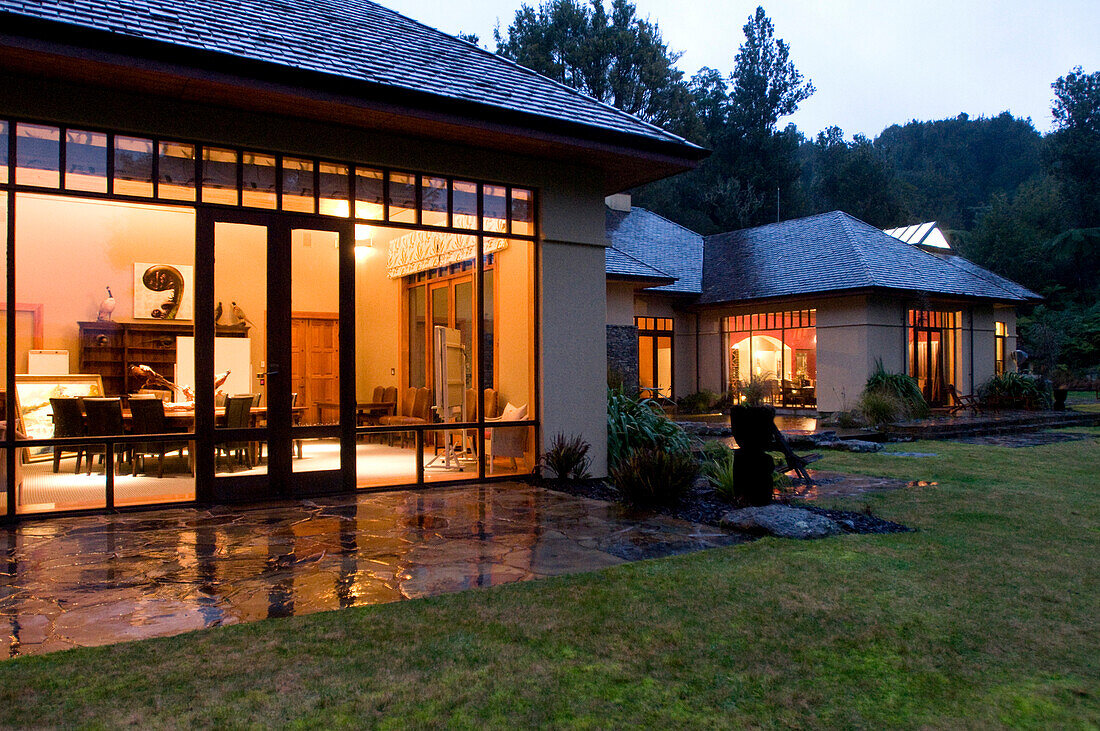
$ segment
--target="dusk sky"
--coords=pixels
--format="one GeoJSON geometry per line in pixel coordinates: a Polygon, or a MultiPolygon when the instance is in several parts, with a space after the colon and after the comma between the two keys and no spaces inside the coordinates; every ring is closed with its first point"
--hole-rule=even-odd
{"type": "MultiPolygon", "coordinates": [[[[1100,70],[1100,0],[1006,0],[1002,2],[957,0],[828,0],[772,0],[763,4],[776,26],[776,35],[789,43],[794,64],[818,89],[790,119],[809,137],[831,123],[840,126],[848,137],[857,132],[873,137],[890,123],[952,117],[964,111],[973,117],[1009,111],[1019,117],[1031,117],[1039,131],[1050,130],[1051,83],[1079,64],[1088,72],[1100,70]]],[[[688,77],[704,65],[728,73],[743,36],[742,27],[758,3],[742,1],[636,0],[639,14],[657,22],[670,49],[683,52],[679,65],[688,77]]],[[[380,0],[385,6],[449,33],[478,33],[483,45],[494,48],[492,32],[497,21],[506,29],[521,0],[380,0]]]]}

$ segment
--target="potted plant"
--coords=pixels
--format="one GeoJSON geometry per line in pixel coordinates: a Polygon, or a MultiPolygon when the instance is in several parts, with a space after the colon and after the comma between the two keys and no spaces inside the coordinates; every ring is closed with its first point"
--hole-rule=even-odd
{"type": "Polygon", "coordinates": [[[741,499],[753,505],[766,505],[772,501],[772,474],[775,463],[767,452],[772,443],[775,428],[774,423],[775,409],[763,402],[771,390],[771,380],[763,375],[753,377],[739,389],[743,402],[730,408],[732,434],[738,446],[734,453],[734,467],[736,491],[741,499]]]}

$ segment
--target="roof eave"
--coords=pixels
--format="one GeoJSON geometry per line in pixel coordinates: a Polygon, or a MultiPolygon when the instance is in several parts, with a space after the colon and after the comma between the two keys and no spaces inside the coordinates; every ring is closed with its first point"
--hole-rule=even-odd
{"type": "MultiPolygon", "coordinates": [[[[155,41],[0,12],[4,30],[0,37],[0,65],[20,67],[32,72],[127,88],[171,90],[188,96],[243,107],[261,96],[270,104],[277,98],[302,98],[318,104],[384,117],[398,127],[397,119],[412,120],[407,125],[423,135],[431,127],[440,138],[448,139],[448,128],[476,129],[493,136],[494,145],[524,139],[544,155],[552,148],[596,153],[596,158],[586,158],[607,169],[604,188],[610,194],[694,168],[710,151],[692,144],[659,139],[380,84],[155,41]]],[[[343,124],[356,124],[355,114],[340,119],[343,124]]],[[[286,112],[286,105],[277,102],[271,105],[286,112]]]]}

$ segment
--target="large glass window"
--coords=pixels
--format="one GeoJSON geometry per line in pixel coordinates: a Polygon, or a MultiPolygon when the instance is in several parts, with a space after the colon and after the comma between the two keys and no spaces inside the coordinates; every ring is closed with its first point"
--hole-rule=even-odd
{"type": "MultiPolygon", "coordinates": [[[[206,439],[195,432],[195,204],[274,210],[355,219],[356,469],[360,485],[394,485],[530,472],[536,462],[535,193],[530,189],[297,156],[24,121],[0,120],[0,237],[10,209],[17,210],[15,299],[2,310],[15,323],[15,388],[9,445],[19,441],[12,510],[23,513],[194,500],[196,443],[206,439]]],[[[266,472],[267,347],[269,226],[256,222],[214,224],[214,371],[218,380],[214,419],[215,475],[266,472]],[[252,397],[245,425],[228,423],[230,398],[252,397]]],[[[297,393],[294,471],[321,469],[321,446],[330,451],[330,466],[340,465],[339,439],[325,440],[338,418],[340,326],[338,238],[330,232],[294,229],[289,260],[293,389],[297,393]]]]}
{"type": "Polygon", "coordinates": [[[673,318],[635,317],[635,324],[638,329],[639,347],[639,387],[642,395],[651,398],[673,398],[673,318]]]}
{"type": "Polygon", "coordinates": [[[20,450],[17,462],[16,511],[20,513],[107,507],[107,468],[114,470],[111,504],[119,506],[194,500],[195,495],[194,458],[194,408],[184,387],[195,366],[193,343],[195,215],[190,209],[19,192],[16,196],[16,300],[29,325],[16,344],[16,429],[30,440],[88,438],[83,444],[31,444],[20,450]],[[175,438],[150,437],[148,441],[109,443],[112,439],[177,432],[175,438]]]}
{"type": "Polygon", "coordinates": [[[957,328],[959,320],[958,313],[949,311],[909,310],[907,320],[907,354],[908,374],[916,379],[927,402],[933,406],[949,405],[955,380],[958,335],[957,328]]]}
{"type": "Polygon", "coordinates": [[[773,404],[790,407],[815,407],[817,382],[816,359],[816,310],[798,310],[726,317],[727,355],[725,365],[729,391],[737,396],[744,385],[752,381],[764,382],[767,400],[773,404]]]}

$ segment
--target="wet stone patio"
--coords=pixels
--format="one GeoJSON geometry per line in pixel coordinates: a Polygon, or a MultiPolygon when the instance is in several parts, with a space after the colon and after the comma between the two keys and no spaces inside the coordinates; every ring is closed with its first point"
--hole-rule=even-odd
{"type": "Polygon", "coordinates": [[[416,598],[562,574],[594,570],[630,561],[740,543],[743,536],[662,516],[630,516],[617,506],[518,483],[496,483],[412,491],[385,492],[245,507],[184,508],[147,512],[40,520],[0,529],[0,620],[3,657],[162,636],[223,625],[416,598]]]}

